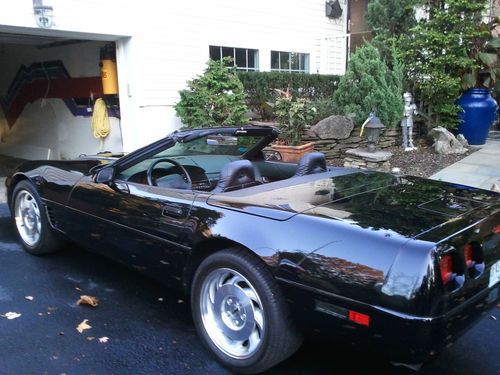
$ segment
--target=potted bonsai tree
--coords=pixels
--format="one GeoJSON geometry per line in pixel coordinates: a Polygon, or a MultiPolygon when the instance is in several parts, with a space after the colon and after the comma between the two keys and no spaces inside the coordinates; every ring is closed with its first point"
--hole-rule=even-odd
{"type": "Polygon", "coordinates": [[[281,160],[285,162],[298,162],[301,156],[306,153],[313,151],[314,147],[314,141],[302,145],[302,137],[305,130],[310,124],[315,115],[316,111],[308,99],[295,97],[288,88],[287,90],[277,90],[278,97],[274,106],[275,113],[280,126],[281,134],[277,143],[272,146],[273,150],[278,151],[281,155],[281,160]]]}

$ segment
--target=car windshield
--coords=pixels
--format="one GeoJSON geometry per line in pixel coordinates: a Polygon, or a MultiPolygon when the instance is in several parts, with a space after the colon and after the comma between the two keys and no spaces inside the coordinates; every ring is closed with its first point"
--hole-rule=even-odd
{"type": "Polygon", "coordinates": [[[212,134],[198,138],[197,138],[187,142],[177,142],[171,147],[155,155],[155,158],[159,158],[181,156],[208,155],[217,155],[240,156],[244,154],[251,149],[265,138],[264,136],[238,135],[238,136],[223,134],[212,134]]]}

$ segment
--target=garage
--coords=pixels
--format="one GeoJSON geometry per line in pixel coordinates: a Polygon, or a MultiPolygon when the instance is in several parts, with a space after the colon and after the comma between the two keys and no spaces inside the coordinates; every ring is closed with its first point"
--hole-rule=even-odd
{"type": "Polygon", "coordinates": [[[75,33],[45,34],[38,29],[34,34],[23,28],[22,32],[0,32],[0,125],[0,154],[28,159],[70,159],[85,154],[107,151],[116,152],[123,151],[120,106],[116,57],[116,44],[114,40],[106,40],[104,36],[95,35],[92,39],[79,38],[75,33]]]}

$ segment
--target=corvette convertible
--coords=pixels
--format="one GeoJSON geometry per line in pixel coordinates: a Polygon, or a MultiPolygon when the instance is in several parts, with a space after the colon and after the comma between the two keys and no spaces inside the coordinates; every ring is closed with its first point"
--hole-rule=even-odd
{"type": "Polygon", "coordinates": [[[14,226],[25,250],[38,256],[64,248],[66,241],[72,241],[127,265],[190,295],[193,319],[201,341],[220,362],[237,373],[257,373],[272,367],[295,352],[306,334],[315,333],[332,340],[367,347],[397,363],[418,366],[452,343],[500,298],[500,196],[496,193],[443,182],[357,169],[329,167],[322,153],[308,153],[296,164],[267,160],[266,148],[279,134],[274,128],[261,126],[183,130],[124,156],[85,156],[73,161],[28,161],[17,168],[6,180],[8,200],[14,226]]]}

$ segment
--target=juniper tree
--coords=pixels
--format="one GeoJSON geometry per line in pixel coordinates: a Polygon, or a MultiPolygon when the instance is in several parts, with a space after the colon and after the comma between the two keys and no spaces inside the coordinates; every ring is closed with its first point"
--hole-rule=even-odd
{"type": "Polygon", "coordinates": [[[403,112],[402,81],[402,65],[396,61],[392,62],[393,70],[389,69],[376,48],[370,44],[365,44],[354,52],[348,64],[346,73],[341,79],[334,95],[334,100],[340,111],[347,115],[352,114],[355,123],[359,125],[364,122],[371,112],[375,112],[385,126],[394,127],[398,124],[403,112]]]}

